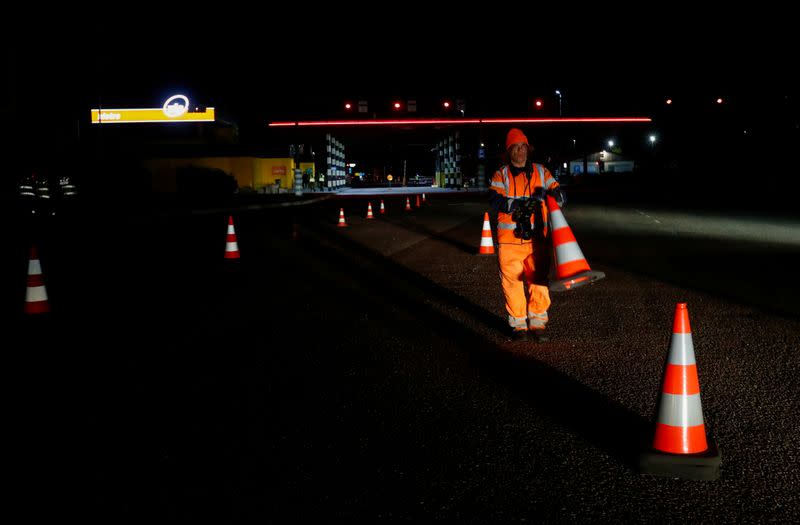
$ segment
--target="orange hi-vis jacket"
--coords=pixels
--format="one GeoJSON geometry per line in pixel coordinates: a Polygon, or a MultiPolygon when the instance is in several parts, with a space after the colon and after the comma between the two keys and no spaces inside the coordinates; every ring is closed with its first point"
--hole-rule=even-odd
{"type": "MultiPolygon", "coordinates": [[[[547,168],[540,164],[532,163],[532,169],[533,173],[529,181],[524,171],[515,176],[513,176],[508,166],[502,166],[493,176],[490,188],[499,196],[494,199],[498,208],[497,240],[499,244],[520,244],[531,243],[532,241],[515,237],[513,232],[517,225],[512,218],[511,210],[515,200],[519,206],[531,198],[542,194],[542,188],[549,190],[559,186],[547,168]]],[[[543,202],[541,210],[545,236],[547,231],[547,209],[543,202]]],[[[531,220],[532,227],[535,219],[532,215],[531,220]]]]}

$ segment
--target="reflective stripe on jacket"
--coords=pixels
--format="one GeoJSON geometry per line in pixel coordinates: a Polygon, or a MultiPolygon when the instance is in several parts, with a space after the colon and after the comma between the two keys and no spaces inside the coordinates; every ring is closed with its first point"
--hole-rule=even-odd
{"type": "MultiPolygon", "coordinates": [[[[521,205],[533,196],[542,194],[542,187],[546,190],[559,186],[547,168],[539,164],[533,163],[532,168],[533,174],[529,182],[524,171],[519,173],[516,177],[512,176],[508,166],[502,166],[493,176],[490,188],[501,198],[495,197],[493,200],[497,207],[498,215],[497,238],[499,244],[520,244],[532,242],[515,237],[513,232],[517,225],[512,219],[511,209],[514,202],[521,205]]],[[[546,206],[542,205],[542,219],[545,233],[547,230],[547,213],[546,206]]],[[[535,220],[532,215],[531,220],[532,228],[535,220]]]]}

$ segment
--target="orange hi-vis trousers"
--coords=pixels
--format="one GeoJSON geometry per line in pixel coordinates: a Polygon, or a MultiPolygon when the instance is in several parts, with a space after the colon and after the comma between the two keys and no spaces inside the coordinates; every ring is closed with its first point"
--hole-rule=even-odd
{"type": "Polygon", "coordinates": [[[509,324],[513,330],[531,330],[544,329],[548,319],[547,311],[551,303],[547,281],[549,266],[547,246],[543,244],[539,249],[531,243],[515,244],[500,243],[498,249],[498,258],[502,287],[504,292],[509,324]]]}

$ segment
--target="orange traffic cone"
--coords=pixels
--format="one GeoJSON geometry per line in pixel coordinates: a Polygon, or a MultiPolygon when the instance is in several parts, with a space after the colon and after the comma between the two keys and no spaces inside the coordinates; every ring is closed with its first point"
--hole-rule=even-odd
{"type": "Polygon", "coordinates": [[[368,207],[366,219],[374,219],[374,217],[371,206],[371,202],[368,202],[368,207]]]}
{"type": "Polygon", "coordinates": [[[480,245],[478,255],[490,255],[495,253],[492,234],[488,212],[485,212],[483,222],[482,232],[480,245]]]}
{"type": "Polygon", "coordinates": [[[552,226],[552,236],[556,262],[556,274],[557,280],[552,282],[549,287],[551,291],[564,291],[605,278],[605,273],[591,270],[559,206],[554,197],[547,195],[546,200],[552,226]]]}
{"type": "Polygon", "coordinates": [[[384,202],[381,198],[380,207],[380,214],[384,214],[386,213],[385,211],[384,202]]]}
{"type": "Polygon", "coordinates": [[[340,208],[340,212],[337,226],[340,227],[346,227],[348,226],[345,220],[344,211],[343,213],[343,208],[340,208]]]}
{"type": "Polygon", "coordinates": [[[408,196],[406,199],[406,202],[405,211],[412,211],[411,205],[410,204],[410,200],[408,196]]]}
{"type": "Polygon", "coordinates": [[[49,304],[40,264],[36,248],[32,245],[29,259],[26,296],[24,308],[24,313],[29,314],[36,314],[49,312],[49,304]]]}
{"type": "Polygon", "coordinates": [[[678,303],[675,310],[671,342],[663,381],[661,397],[652,449],[642,454],[640,458],[640,470],[648,474],[695,479],[715,479],[719,476],[720,454],[713,441],[707,440],[701,403],[699,383],[687,307],[686,303],[678,303]]]}
{"type": "Polygon", "coordinates": [[[419,208],[420,208],[420,197],[418,194],[416,197],[416,207],[419,208]]]}
{"type": "Polygon", "coordinates": [[[239,250],[233,222],[232,216],[229,216],[226,241],[225,253],[224,257],[227,259],[240,259],[240,254],[239,250]]]}

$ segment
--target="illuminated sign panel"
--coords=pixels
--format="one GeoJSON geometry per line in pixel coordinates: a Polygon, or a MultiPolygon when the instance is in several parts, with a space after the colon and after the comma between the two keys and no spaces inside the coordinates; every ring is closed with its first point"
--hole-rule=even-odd
{"type": "Polygon", "coordinates": [[[199,122],[213,122],[215,118],[215,111],[213,107],[205,108],[201,111],[189,112],[189,99],[183,95],[175,95],[166,100],[162,108],[138,108],[116,109],[91,109],[91,123],[96,124],[141,123],[199,122]]]}

